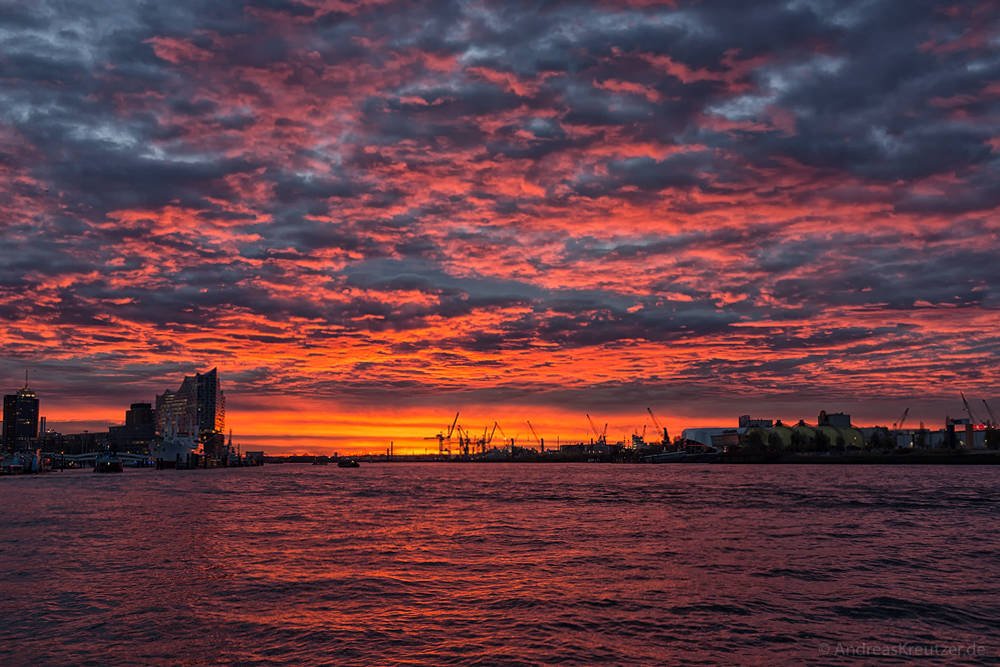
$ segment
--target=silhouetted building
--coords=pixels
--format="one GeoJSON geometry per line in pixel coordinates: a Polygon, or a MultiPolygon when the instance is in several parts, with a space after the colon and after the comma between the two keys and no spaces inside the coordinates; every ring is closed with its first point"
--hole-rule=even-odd
{"type": "Polygon", "coordinates": [[[168,390],[156,397],[155,422],[157,434],[176,433],[194,435],[204,445],[206,456],[220,456],[225,445],[225,396],[221,389],[217,368],[207,372],[185,377],[178,391],[168,390]]]}
{"type": "Polygon", "coordinates": [[[740,442],[740,436],[736,429],[732,429],[720,434],[715,434],[711,436],[711,445],[718,449],[724,450],[728,448],[737,447],[740,442]]]}
{"type": "Polygon", "coordinates": [[[148,429],[151,433],[155,432],[155,413],[150,403],[133,403],[126,412],[125,419],[125,426],[136,430],[143,429],[148,429]]]}
{"type": "Polygon", "coordinates": [[[818,416],[818,426],[828,426],[836,428],[851,428],[851,418],[849,414],[843,413],[826,413],[825,411],[821,411],[818,416]]]}
{"type": "Polygon", "coordinates": [[[221,433],[225,430],[225,398],[220,386],[217,369],[213,369],[207,373],[196,375],[197,393],[197,414],[199,429],[203,431],[213,431],[221,433]]]}
{"type": "Polygon", "coordinates": [[[167,390],[162,394],[156,396],[155,406],[156,430],[159,435],[170,433],[193,434],[197,429],[195,389],[194,379],[187,376],[178,391],[167,390]]]}
{"type": "Polygon", "coordinates": [[[740,431],[743,432],[749,429],[755,428],[770,429],[775,425],[772,419],[754,418],[749,415],[741,415],[738,419],[738,426],[740,431]]]}
{"type": "Polygon", "coordinates": [[[35,392],[28,387],[26,378],[25,386],[15,394],[5,395],[3,403],[3,419],[2,440],[4,448],[10,450],[17,450],[30,449],[38,436],[39,418],[39,401],[35,392]]]}
{"type": "Polygon", "coordinates": [[[109,439],[112,447],[117,451],[137,453],[147,453],[155,438],[156,432],[156,425],[155,412],[150,403],[133,403],[125,414],[125,423],[121,426],[113,426],[109,428],[109,439]]]}
{"type": "Polygon", "coordinates": [[[721,435],[733,429],[725,427],[696,427],[683,429],[681,436],[683,440],[696,442],[708,446],[712,446],[712,437],[721,435]]]}
{"type": "Polygon", "coordinates": [[[63,434],[51,431],[41,438],[40,445],[43,451],[74,455],[103,451],[109,446],[107,434],[95,432],[88,432],[72,434],[63,434]]]}

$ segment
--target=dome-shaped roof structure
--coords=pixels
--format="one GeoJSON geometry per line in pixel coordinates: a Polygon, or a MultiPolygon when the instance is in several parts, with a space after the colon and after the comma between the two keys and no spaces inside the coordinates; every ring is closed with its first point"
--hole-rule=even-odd
{"type": "Polygon", "coordinates": [[[791,446],[792,436],[792,429],[784,424],[778,424],[769,429],[764,441],[770,445],[772,438],[776,437],[780,441],[782,449],[787,449],[791,446]]]}
{"type": "Polygon", "coordinates": [[[833,448],[837,447],[838,441],[841,437],[839,430],[832,426],[824,425],[816,428],[816,433],[822,433],[826,438],[828,447],[833,448]]]}
{"type": "Polygon", "coordinates": [[[805,441],[810,442],[814,442],[816,437],[816,429],[802,421],[800,421],[792,430],[793,433],[805,441]]]}
{"type": "Polygon", "coordinates": [[[865,443],[863,434],[857,429],[852,427],[839,429],[841,434],[844,439],[846,447],[860,449],[864,448],[865,443]]]}

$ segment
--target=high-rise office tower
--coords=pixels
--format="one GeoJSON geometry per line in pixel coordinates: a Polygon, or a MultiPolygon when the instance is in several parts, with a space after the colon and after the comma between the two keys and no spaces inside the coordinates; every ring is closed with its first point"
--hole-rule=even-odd
{"type": "Polygon", "coordinates": [[[38,437],[39,417],[39,400],[35,392],[29,388],[26,374],[24,387],[15,394],[5,395],[3,403],[3,419],[2,440],[4,448],[10,450],[16,450],[29,449],[38,437]]]}

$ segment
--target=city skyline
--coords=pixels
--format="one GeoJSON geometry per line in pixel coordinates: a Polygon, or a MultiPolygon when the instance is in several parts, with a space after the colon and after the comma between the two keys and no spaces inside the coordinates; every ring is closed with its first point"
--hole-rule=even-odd
{"type": "Polygon", "coordinates": [[[733,423],[740,413],[787,419],[843,410],[865,424],[891,423],[907,408],[911,419],[936,425],[963,412],[959,394],[998,403],[1000,191],[998,38],[988,3],[668,3],[356,3],[260,0],[251,2],[93,3],[24,3],[0,14],[0,197],[5,213],[0,229],[0,382],[13,391],[28,366],[51,428],[108,424],[134,401],[151,401],[180,377],[217,366],[226,381],[226,418],[243,442],[282,449],[384,448],[389,439],[431,437],[460,409],[473,426],[529,420],[554,436],[578,439],[587,433],[586,413],[623,431],[639,424],[650,406],[673,433],[683,426],[733,423]]]}
{"type": "MultiPolygon", "coordinates": [[[[740,417],[730,414],[712,421],[681,421],[675,416],[665,417],[647,406],[641,415],[631,413],[615,416],[619,421],[594,421],[587,412],[585,427],[576,413],[549,413],[539,418],[539,412],[516,411],[510,406],[496,405],[455,412],[450,426],[421,418],[386,419],[374,424],[371,415],[331,416],[343,432],[332,438],[328,431],[311,432],[307,422],[296,424],[299,429],[273,435],[250,434],[237,444],[267,449],[273,454],[322,454],[337,451],[348,453],[384,453],[388,442],[397,454],[430,454],[438,449],[435,436],[423,435],[432,431],[453,433],[446,438],[449,449],[460,440],[460,432],[474,439],[491,432],[490,440],[500,430],[493,447],[512,444],[533,449],[547,441],[548,447],[599,440],[594,428],[603,428],[609,443],[628,444],[634,436],[642,436],[646,442],[659,442],[661,429],[673,433],[672,440],[691,430],[691,437],[724,430],[730,432],[752,425],[811,423],[822,427],[827,410],[820,409],[815,420],[808,413],[753,416],[735,405],[740,417]],[[506,430],[496,417],[502,415],[506,430]]],[[[48,422],[48,433],[64,436],[98,437],[94,444],[143,453],[155,439],[177,432],[190,434],[213,452],[221,450],[225,440],[225,395],[217,368],[185,375],[178,390],[167,389],[155,395],[155,401],[130,403],[123,420],[64,421],[57,418],[48,422]]],[[[936,420],[926,420],[908,406],[898,420],[860,421],[843,412],[841,425],[860,428],[903,429],[904,421],[910,431],[945,433],[941,427],[950,421],[996,428],[996,418],[986,399],[972,399],[972,407],[961,393],[962,408],[936,420]]],[[[37,436],[47,438],[45,410],[39,410],[39,395],[29,387],[26,371],[24,388],[5,396],[4,442],[10,448],[16,443],[7,441],[7,413],[15,414],[14,404],[22,405],[22,396],[29,398],[37,436]]],[[[24,438],[35,438],[20,425],[24,438]]]]}

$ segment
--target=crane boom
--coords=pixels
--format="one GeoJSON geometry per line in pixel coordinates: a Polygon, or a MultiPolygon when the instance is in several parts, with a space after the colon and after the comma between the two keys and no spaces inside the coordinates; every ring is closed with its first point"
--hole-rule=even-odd
{"type": "Polygon", "coordinates": [[[451,437],[456,427],[459,416],[459,411],[457,411],[455,416],[448,430],[446,438],[450,438],[451,437]]]}
{"type": "Polygon", "coordinates": [[[600,437],[600,433],[592,419],[588,413],[586,416],[588,420],[590,426],[595,436],[600,437]]]}
{"type": "Polygon", "coordinates": [[[985,408],[990,418],[991,426],[995,427],[998,426],[997,420],[992,410],[986,400],[982,399],[985,408]]]}
{"type": "Polygon", "coordinates": [[[976,424],[976,420],[972,412],[968,402],[965,397],[964,392],[960,392],[961,397],[964,405],[965,410],[967,413],[971,422],[976,424]]]}
{"type": "Polygon", "coordinates": [[[540,444],[541,440],[537,434],[530,421],[527,421],[527,425],[528,425],[531,432],[536,441],[540,444]]]}
{"type": "Polygon", "coordinates": [[[653,422],[657,429],[657,430],[662,431],[662,427],[655,416],[651,409],[652,408],[647,407],[647,411],[652,419],[653,422]]]}
{"type": "Polygon", "coordinates": [[[902,430],[905,422],[907,418],[909,410],[908,406],[904,411],[898,423],[897,429],[902,430]]]}
{"type": "Polygon", "coordinates": [[[647,407],[647,410],[653,420],[654,424],[657,428],[662,434],[662,443],[667,445],[669,438],[667,428],[663,427],[657,419],[651,409],[652,408],[647,407]]]}

